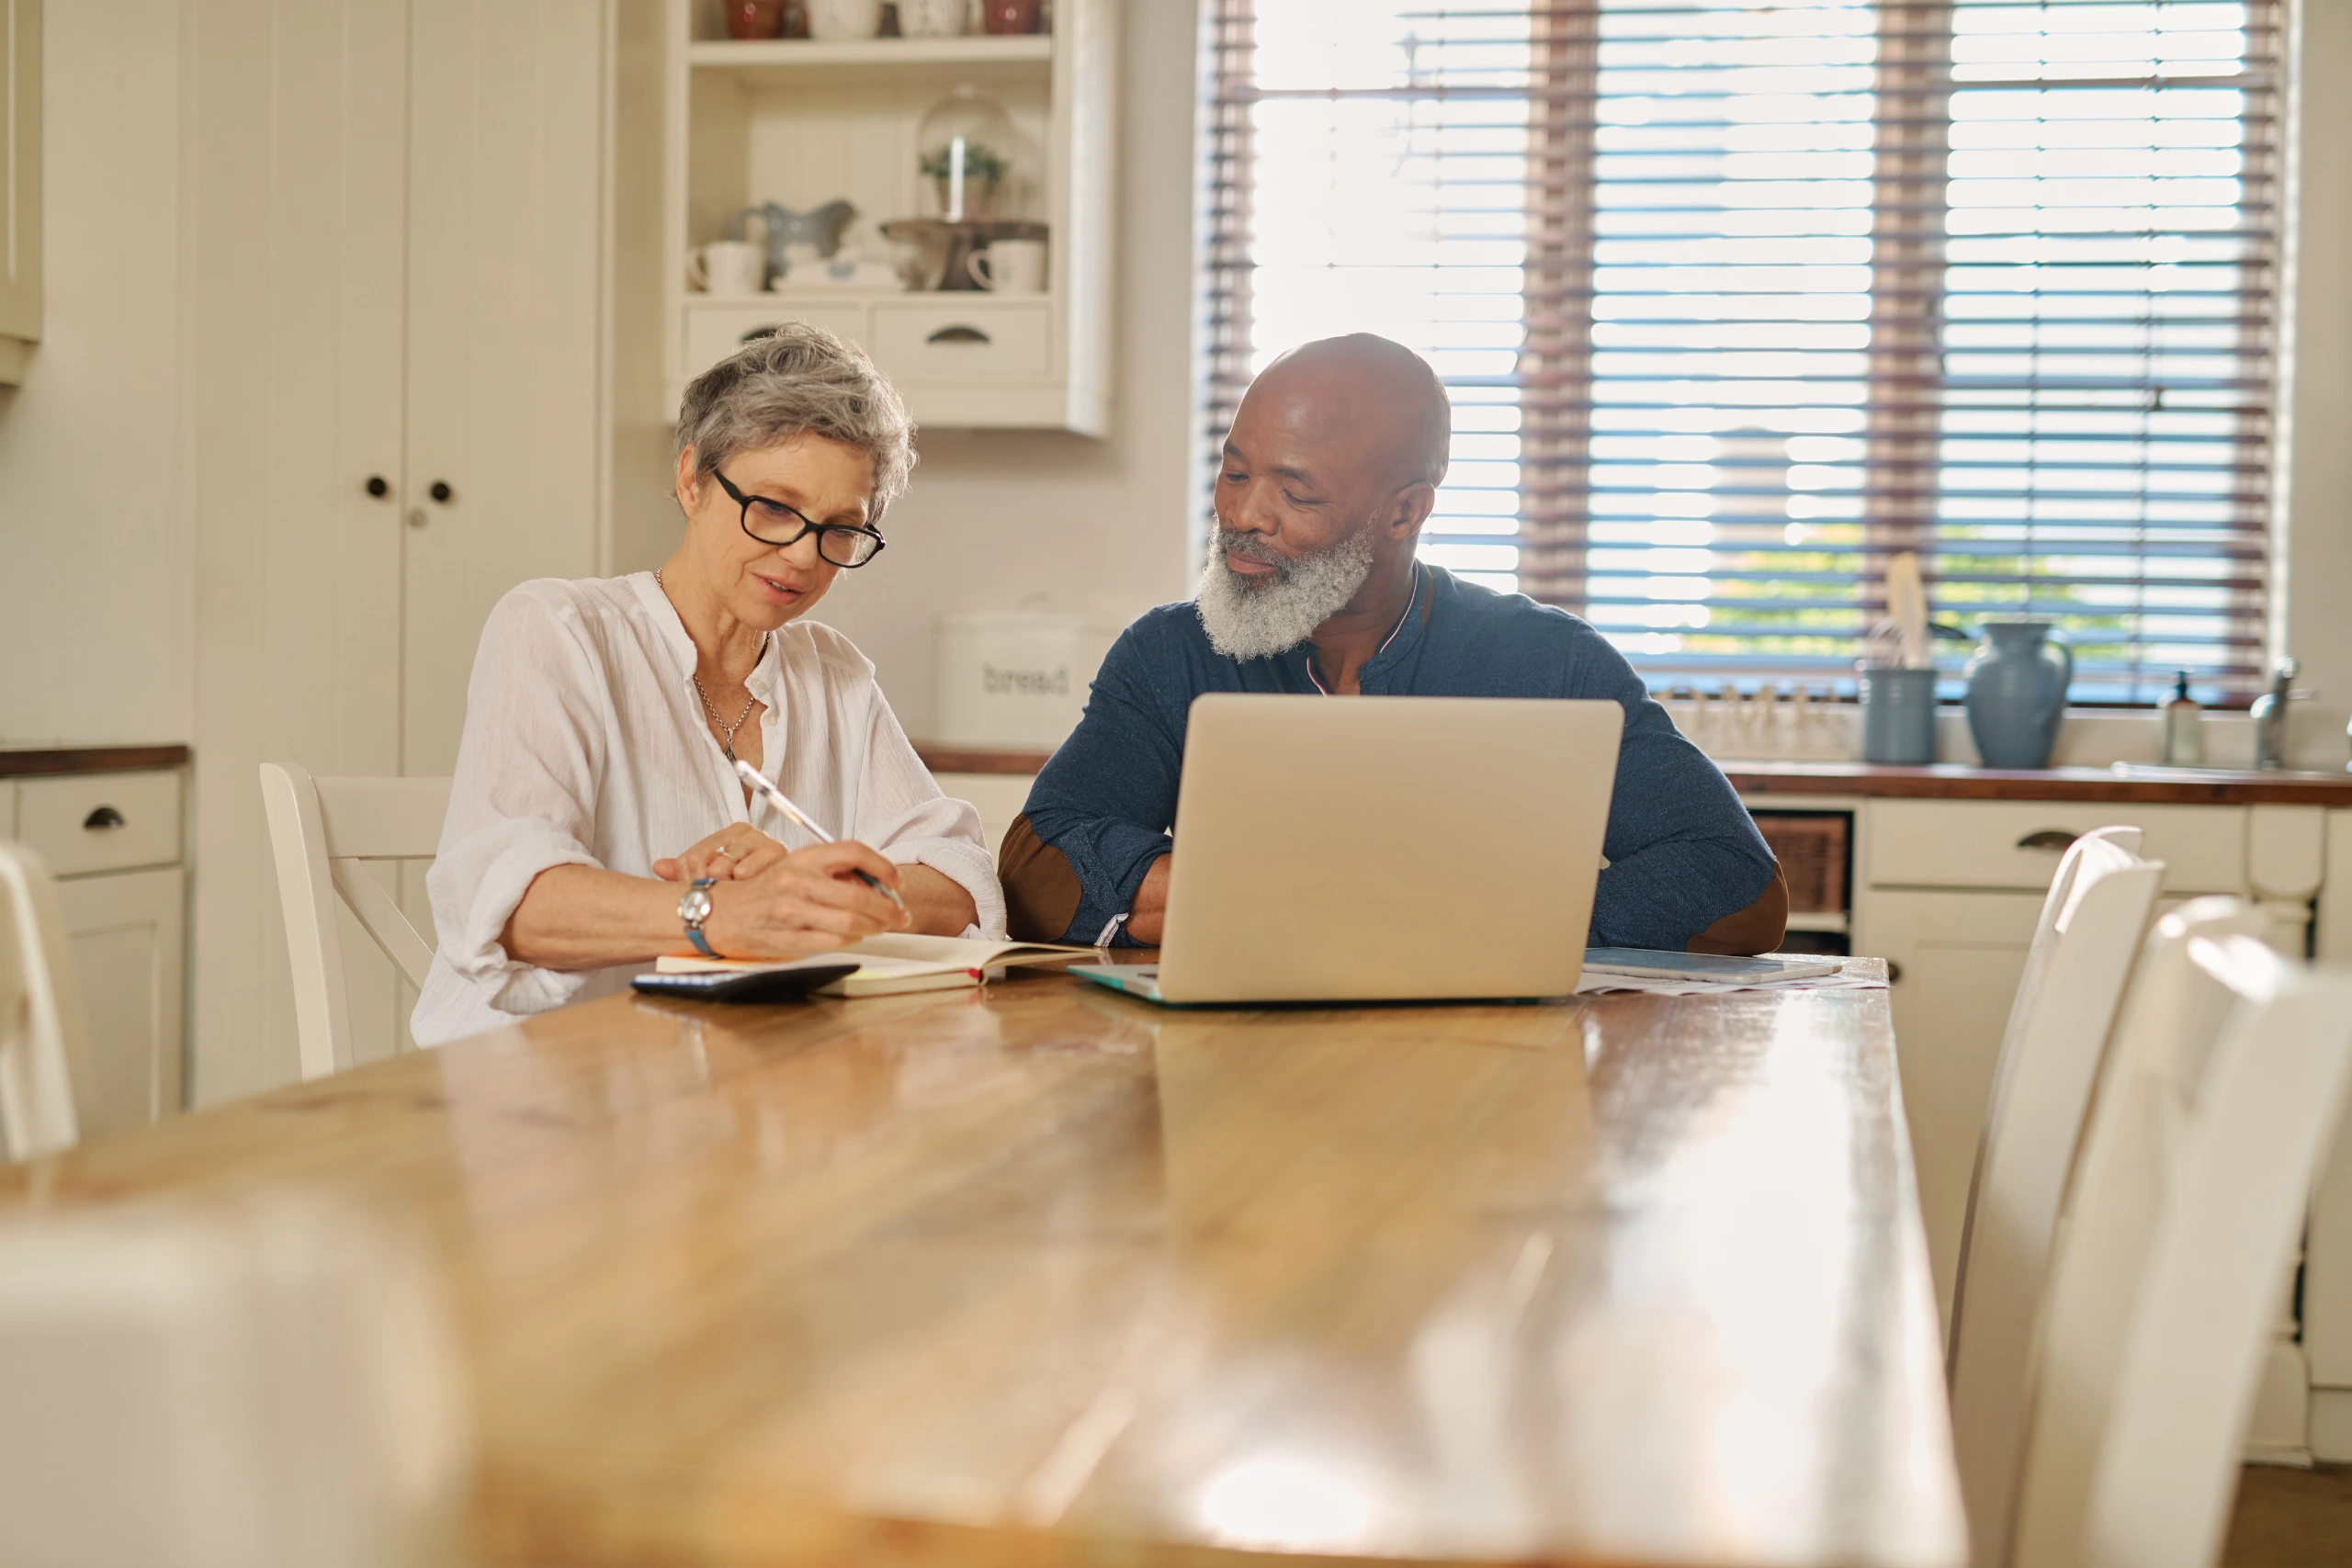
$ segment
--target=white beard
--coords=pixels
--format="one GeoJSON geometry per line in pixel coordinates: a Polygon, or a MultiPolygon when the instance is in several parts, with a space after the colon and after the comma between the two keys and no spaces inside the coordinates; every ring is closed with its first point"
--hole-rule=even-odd
{"type": "Polygon", "coordinates": [[[1283,653],[1306,640],[1316,627],[1342,610],[1362,588],[1374,563],[1374,542],[1371,528],[1361,529],[1320,553],[1287,560],[1257,545],[1252,536],[1218,528],[1197,592],[1197,611],[1215,651],[1241,661],[1283,653]],[[1276,573],[1265,578],[1246,578],[1230,570],[1224,558],[1227,548],[1276,566],[1276,573]]]}

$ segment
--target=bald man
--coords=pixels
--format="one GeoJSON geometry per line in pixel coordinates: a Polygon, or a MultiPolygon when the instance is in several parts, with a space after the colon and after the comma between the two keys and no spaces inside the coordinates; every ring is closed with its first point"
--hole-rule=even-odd
{"type": "Polygon", "coordinates": [[[1788,898],[1776,862],[1720,770],[1679,734],[1622,655],[1588,624],[1559,610],[1477,587],[1416,558],[1416,545],[1448,464],[1452,411],[1442,386],[1427,363],[1395,343],[1360,333],[1306,344],[1273,362],[1247,391],[1226,441],[1214,496],[1217,527],[1195,601],[1159,607],[1130,626],[1103,660],[1080,727],[1046,763],[999,858],[1014,937],[1123,946],[1157,945],[1167,901],[1173,822],[1190,703],[1204,692],[1613,699],[1624,708],[1625,723],[1589,944],[1746,954],[1773,951],[1782,936],[1788,898]]]}

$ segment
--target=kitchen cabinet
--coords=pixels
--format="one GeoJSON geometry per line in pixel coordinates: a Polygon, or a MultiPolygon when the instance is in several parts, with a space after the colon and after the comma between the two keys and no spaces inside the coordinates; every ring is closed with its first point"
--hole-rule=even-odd
{"type": "Polygon", "coordinates": [[[1057,0],[1045,35],[735,41],[723,36],[715,9],[692,0],[671,0],[664,232],[669,400],[673,407],[688,380],[752,337],[785,321],[807,321],[862,344],[899,390],[918,424],[936,427],[1062,429],[1101,436],[1110,420],[1116,0],[1057,0]],[[690,247],[734,236],[741,210],[771,202],[802,213],[844,197],[857,208],[870,259],[881,259],[881,223],[932,213],[916,147],[917,126],[933,105],[967,85],[1005,111],[1030,182],[1005,194],[998,215],[1044,223],[1048,278],[1042,294],[1003,295],[957,288],[919,292],[778,283],[776,292],[749,297],[707,294],[689,288],[684,265],[690,247]]]}
{"type": "Polygon", "coordinates": [[[1855,952],[1887,958],[1903,1092],[1939,1301],[1948,1319],[1954,1271],[1982,1123],[2008,1013],[2038,923],[2043,895],[2030,892],[1876,889],[1855,935],[1855,952]]]}
{"type": "Polygon", "coordinates": [[[42,0],[0,0],[0,384],[20,384],[29,366],[34,344],[42,334],[43,299],[42,0]]]}
{"type": "Polygon", "coordinates": [[[88,1029],[88,1060],[77,1065],[76,1110],[84,1138],[146,1124],[183,1107],[186,924],[186,872],[176,867],[61,879],[58,890],[69,946],[80,977],[88,1029]]]}
{"type": "Polygon", "coordinates": [[[0,751],[0,837],[19,840],[37,852],[56,880],[69,952],[78,976],[88,1027],[83,1057],[71,1064],[78,1126],[84,1138],[147,1124],[184,1106],[186,908],[184,773],[178,765],[123,768],[121,763],[185,757],[179,749],[93,749],[75,752],[0,751]]]}
{"type": "MultiPolygon", "coordinates": [[[[447,774],[453,765],[480,627],[498,597],[526,578],[592,576],[612,566],[624,517],[669,505],[654,350],[633,348],[627,321],[652,318],[654,294],[631,295],[630,257],[650,243],[656,185],[631,182],[622,147],[658,141],[659,73],[629,31],[659,23],[658,0],[328,0],[302,6],[219,0],[188,15],[188,124],[190,364],[196,599],[194,1099],[205,1103],[290,1080],[297,1064],[290,987],[256,775],[260,761],[289,759],[322,775],[447,774]],[[644,86],[636,134],[619,131],[633,82],[644,86]]],[[[410,989],[365,941],[347,945],[353,1024],[363,1060],[403,1043],[410,989]]],[[[418,877],[402,887],[411,918],[430,930],[418,877]]]]}

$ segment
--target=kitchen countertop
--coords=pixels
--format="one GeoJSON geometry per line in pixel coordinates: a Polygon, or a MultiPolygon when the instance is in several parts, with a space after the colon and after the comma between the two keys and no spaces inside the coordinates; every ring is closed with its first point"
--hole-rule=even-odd
{"type": "Polygon", "coordinates": [[[108,744],[72,745],[55,742],[39,745],[0,743],[0,778],[52,774],[83,774],[185,767],[190,761],[190,749],[183,744],[141,745],[108,744]]]}
{"type": "MultiPolygon", "coordinates": [[[[2132,763],[2119,768],[2064,768],[2045,770],[1996,770],[1960,765],[1884,766],[1842,761],[1728,761],[1718,764],[1744,796],[1779,794],[1903,798],[2070,800],[2214,805],[2285,804],[2352,808],[2352,773],[2278,773],[2177,769],[2132,763]]],[[[917,745],[918,753],[935,773],[1034,775],[1051,753],[1038,750],[917,745]]]]}

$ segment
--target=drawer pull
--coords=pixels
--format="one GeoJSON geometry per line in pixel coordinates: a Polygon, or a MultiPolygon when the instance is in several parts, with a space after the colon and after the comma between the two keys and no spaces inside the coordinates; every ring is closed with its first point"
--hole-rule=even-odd
{"type": "Polygon", "coordinates": [[[2027,834],[2016,841],[2018,849],[2048,851],[2061,853],[2075,843],[2079,835],[2058,829],[2042,829],[2027,834]]]}
{"type": "Polygon", "coordinates": [[[957,324],[940,328],[930,334],[925,341],[930,344],[958,344],[963,343],[988,344],[992,341],[985,332],[968,325],[957,324]]]}
{"type": "Polygon", "coordinates": [[[127,826],[126,819],[118,809],[109,805],[101,805],[86,816],[82,824],[85,830],[96,831],[118,829],[127,826]]]}

